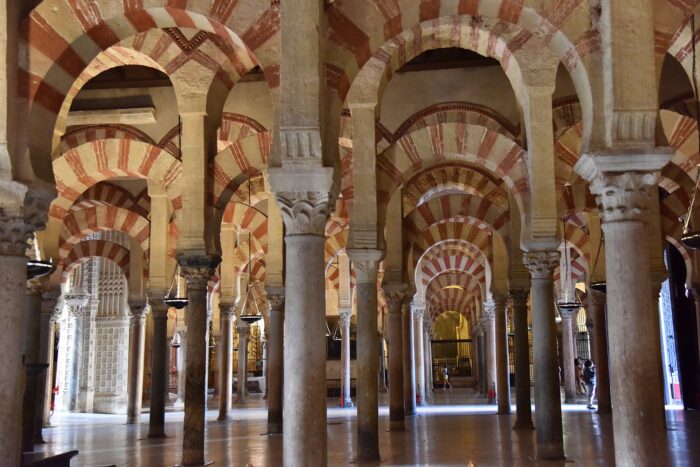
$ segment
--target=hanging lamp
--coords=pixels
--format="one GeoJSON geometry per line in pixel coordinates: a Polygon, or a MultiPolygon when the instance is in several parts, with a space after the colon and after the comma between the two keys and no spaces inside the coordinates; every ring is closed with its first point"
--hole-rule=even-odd
{"type": "MultiPolygon", "coordinates": [[[[591,277],[594,277],[596,270],[599,258],[604,240],[603,232],[601,230],[601,233],[598,247],[592,270],[591,277]]],[[[606,293],[606,280],[601,280],[599,281],[591,281],[589,285],[591,289],[602,293],[606,293]]]]}
{"type": "Polygon", "coordinates": [[[51,260],[46,261],[41,259],[36,233],[34,233],[32,242],[34,258],[27,260],[27,280],[34,279],[49,274],[53,268],[53,264],[51,260]]]}
{"type": "MultiPolygon", "coordinates": [[[[700,178],[700,164],[697,169],[693,195],[686,216],[683,228],[683,233],[681,237],[681,242],[687,247],[691,249],[700,249],[700,231],[696,230],[690,231],[690,225],[691,219],[698,189],[698,182],[700,178]]],[[[695,21],[695,14],[691,15],[692,47],[692,81],[694,93],[695,109],[696,131],[700,131],[700,102],[698,98],[697,71],[696,36],[695,21]]],[[[699,152],[700,150],[700,139],[699,141],[699,152]]]]}
{"type": "Polygon", "coordinates": [[[340,321],[339,321],[332,335],[332,340],[335,341],[341,341],[342,339],[342,333],[340,325],[340,321]]]}
{"type": "Polygon", "coordinates": [[[164,303],[170,307],[177,309],[182,309],[188,305],[188,298],[180,295],[180,265],[178,264],[169,290],[164,299],[164,303]],[[173,286],[175,288],[175,292],[173,296],[173,286]]]}
{"type": "MultiPolygon", "coordinates": [[[[255,295],[255,290],[249,276],[249,280],[246,289],[245,300],[242,306],[242,312],[239,318],[243,321],[250,324],[257,322],[262,318],[255,295]]],[[[250,230],[248,230],[248,265],[249,273],[252,272],[252,257],[251,244],[252,238],[250,230]]],[[[249,178],[248,183],[248,207],[252,209],[251,202],[251,181],[249,178]]]]}
{"type": "Polygon", "coordinates": [[[563,280],[560,276],[560,298],[557,303],[557,307],[560,311],[565,310],[575,311],[581,307],[581,303],[578,299],[575,290],[572,297],[568,292],[566,286],[571,284],[572,280],[570,268],[570,263],[568,243],[566,228],[566,217],[562,218],[564,237],[565,270],[565,276],[563,280]]]}
{"type": "Polygon", "coordinates": [[[175,317],[174,333],[170,344],[172,348],[177,349],[181,347],[181,338],[179,333],[177,330],[177,314],[176,312],[175,317]]]}

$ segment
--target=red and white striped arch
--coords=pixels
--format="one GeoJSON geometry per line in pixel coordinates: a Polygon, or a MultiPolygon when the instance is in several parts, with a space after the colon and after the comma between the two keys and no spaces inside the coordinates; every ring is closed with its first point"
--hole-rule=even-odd
{"type": "Polygon", "coordinates": [[[145,218],[149,217],[150,209],[150,197],[148,196],[147,189],[143,189],[140,193],[134,195],[122,187],[106,182],[101,182],[87,189],[75,202],[72,207],[78,209],[98,205],[110,205],[133,211],[145,218]]]}
{"type": "Polygon", "coordinates": [[[253,0],[215,0],[211,2],[181,2],[173,3],[169,0],[127,0],[98,4],[79,1],[67,3],[61,0],[45,0],[33,10],[22,26],[23,39],[30,58],[23,63],[27,86],[24,90],[32,105],[29,121],[33,123],[30,132],[37,137],[31,146],[32,157],[38,167],[39,176],[50,177],[48,160],[41,161],[52,153],[51,138],[59,111],[72,85],[93,59],[101,52],[126,39],[150,30],[171,27],[200,29],[215,34],[230,45],[242,59],[261,65],[270,86],[276,87],[279,82],[278,50],[279,6],[253,0]],[[59,14],[61,21],[55,21],[59,14]]]}
{"type": "Polygon", "coordinates": [[[233,224],[250,233],[256,240],[262,244],[267,244],[267,216],[258,210],[245,204],[230,202],[225,208],[222,223],[233,224]]]}
{"type": "Polygon", "coordinates": [[[168,195],[176,209],[180,207],[181,199],[181,188],[177,182],[182,172],[182,163],[160,148],[140,141],[125,139],[108,139],[89,142],[72,149],[53,161],[53,170],[59,197],[52,203],[49,213],[51,217],[61,219],[83,192],[100,182],[117,176],[133,176],[151,180],[159,185],[168,195]]]}
{"type": "Polygon", "coordinates": [[[61,261],[68,256],[76,243],[89,234],[102,231],[115,230],[123,232],[138,242],[147,256],[149,248],[150,223],[147,219],[132,211],[108,205],[99,205],[81,209],[71,209],[63,220],[63,225],[59,238],[59,260],[61,261]]]}
{"type": "MultiPolygon", "coordinates": [[[[75,244],[70,252],[63,260],[61,264],[63,271],[61,277],[61,282],[65,284],[73,270],[91,258],[98,257],[109,259],[118,265],[128,280],[130,273],[129,267],[130,263],[130,251],[121,245],[103,240],[85,240],[75,244]]],[[[147,261],[144,261],[144,266],[146,269],[147,261]]]]}

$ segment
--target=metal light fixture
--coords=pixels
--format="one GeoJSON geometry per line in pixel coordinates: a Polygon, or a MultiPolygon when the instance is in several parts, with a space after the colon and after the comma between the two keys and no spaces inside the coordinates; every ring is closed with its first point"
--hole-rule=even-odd
{"type": "Polygon", "coordinates": [[[27,279],[29,280],[44,276],[50,273],[53,268],[53,264],[51,260],[46,261],[41,259],[36,233],[34,233],[32,243],[34,255],[34,258],[27,260],[27,279]]]}
{"type": "Polygon", "coordinates": [[[564,278],[562,278],[560,273],[560,298],[556,305],[559,310],[575,310],[581,307],[581,303],[578,298],[574,288],[573,297],[566,285],[572,285],[572,279],[571,275],[568,242],[566,230],[566,217],[562,218],[564,237],[565,270],[564,278]]]}
{"type": "MultiPolygon", "coordinates": [[[[606,280],[600,280],[598,281],[591,281],[589,285],[591,289],[602,293],[606,293],[606,280]]],[[[592,270],[591,277],[595,276],[596,269],[604,240],[603,232],[601,230],[601,234],[597,251],[592,270]]]]}
{"type": "MultiPolygon", "coordinates": [[[[698,165],[693,194],[686,216],[683,228],[683,233],[681,237],[681,242],[687,247],[691,249],[700,249],[700,231],[696,230],[690,231],[690,224],[694,206],[698,189],[698,181],[700,178],[700,167],[698,165]]],[[[692,81],[695,97],[694,101],[696,114],[695,116],[696,124],[696,131],[700,131],[700,103],[698,99],[697,70],[696,35],[695,14],[691,15],[692,47],[692,81]]],[[[700,139],[699,141],[699,152],[700,150],[700,139]]]]}
{"type": "MultiPolygon", "coordinates": [[[[245,300],[242,306],[242,312],[239,318],[243,321],[250,324],[257,322],[262,318],[262,314],[260,312],[255,295],[255,290],[252,284],[252,280],[249,279],[246,289],[245,300]]],[[[252,272],[252,254],[251,247],[252,237],[249,229],[248,231],[248,265],[249,273],[252,272]]],[[[248,204],[249,208],[252,208],[251,203],[251,181],[249,178],[248,183],[248,204]]]]}
{"type": "Polygon", "coordinates": [[[188,298],[180,295],[180,268],[179,264],[178,264],[169,289],[164,299],[164,303],[170,307],[177,309],[182,309],[188,305],[188,298]],[[172,294],[174,287],[175,289],[175,295],[172,294]]]}

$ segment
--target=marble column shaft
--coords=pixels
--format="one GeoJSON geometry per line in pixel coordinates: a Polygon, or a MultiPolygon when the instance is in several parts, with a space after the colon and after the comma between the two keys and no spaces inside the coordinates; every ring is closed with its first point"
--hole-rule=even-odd
{"type": "Polygon", "coordinates": [[[576,388],[574,356],[574,350],[575,344],[572,326],[573,310],[560,308],[559,310],[562,320],[561,324],[562,334],[562,352],[564,380],[565,403],[576,403],[576,388]]]}
{"type": "MultiPolygon", "coordinates": [[[[606,246],[605,251],[607,303],[607,323],[609,355],[609,369],[616,465],[620,466],[667,465],[667,440],[665,434],[664,400],[658,341],[659,314],[651,293],[645,291],[659,292],[651,284],[650,254],[640,254],[639,247],[649,245],[650,232],[647,224],[653,197],[658,196],[658,172],[635,171],[625,172],[601,172],[593,177],[586,177],[591,180],[590,191],[597,196],[606,246]]],[[[659,168],[668,161],[669,154],[661,150],[658,154],[616,155],[615,160],[628,160],[632,167],[642,164],[648,166],[656,161],[659,168]]]]}
{"type": "Polygon", "coordinates": [[[533,350],[535,378],[535,418],[537,449],[537,457],[543,459],[564,459],[562,419],[557,351],[553,286],[553,271],[559,263],[559,251],[552,251],[534,251],[525,253],[524,262],[531,275],[533,350]]]}
{"type": "Polygon", "coordinates": [[[55,305],[51,312],[45,312],[49,309],[47,304],[47,309],[42,310],[42,338],[41,347],[42,361],[50,364],[44,374],[43,389],[43,402],[41,403],[42,417],[42,426],[46,428],[51,426],[50,422],[51,410],[51,404],[53,396],[53,385],[54,381],[53,377],[56,363],[54,357],[56,324],[59,318],[61,309],[55,305]]]}
{"type": "Polygon", "coordinates": [[[231,409],[233,378],[233,321],[236,309],[236,304],[220,301],[219,305],[220,315],[220,325],[221,333],[219,353],[220,360],[219,377],[219,414],[217,418],[218,421],[226,421],[229,417],[229,413],[231,409]]]}
{"type": "MultiPolygon", "coordinates": [[[[24,361],[26,373],[26,378],[23,398],[22,419],[22,451],[27,452],[32,452],[34,447],[36,431],[35,426],[37,419],[39,396],[42,394],[39,389],[42,374],[46,370],[41,370],[39,366],[43,363],[40,359],[41,333],[42,299],[42,291],[43,283],[38,279],[27,281],[26,296],[26,305],[24,315],[24,361]]],[[[39,442],[44,441],[41,437],[41,425],[39,425],[39,442]]]]}
{"type": "Polygon", "coordinates": [[[269,330],[267,371],[268,379],[268,414],[267,425],[268,433],[281,433],[283,429],[283,399],[284,377],[284,322],[285,290],[280,287],[274,288],[268,287],[267,292],[269,307],[269,330]]]}
{"type": "Polygon", "coordinates": [[[424,367],[425,363],[424,334],[423,328],[424,314],[425,310],[424,305],[414,305],[412,307],[414,334],[414,345],[415,353],[414,357],[415,365],[416,393],[416,403],[422,406],[426,405],[426,386],[425,371],[424,367]],[[417,402],[419,398],[420,403],[417,402]]]}
{"type": "Polygon", "coordinates": [[[513,308],[514,340],[514,357],[516,392],[516,420],[514,425],[514,429],[533,429],[531,410],[530,372],[529,351],[528,326],[528,301],[529,289],[511,289],[510,292],[513,308]]]}
{"type": "Polygon", "coordinates": [[[244,403],[247,395],[247,371],[248,349],[250,330],[250,324],[244,321],[239,318],[236,323],[236,328],[238,335],[238,357],[237,380],[237,403],[244,403]]]}
{"type": "Polygon", "coordinates": [[[187,291],[188,305],[186,312],[188,316],[187,321],[185,385],[185,410],[183,434],[182,465],[200,465],[205,463],[205,423],[206,403],[205,386],[206,388],[205,373],[208,354],[207,341],[207,286],[209,279],[220,262],[220,257],[211,255],[203,256],[187,255],[179,255],[178,260],[187,283],[187,291]]]}
{"type": "MultiPolygon", "coordinates": [[[[341,331],[341,391],[342,407],[353,407],[353,403],[351,397],[351,357],[350,334],[350,326],[352,314],[352,308],[348,310],[341,310],[339,317],[339,324],[341,331]]],[[[381,372],[381,364],[380,369],[381,372]]]]}
{"type": "Polygon", "coordinates": [[[165,437],[165,405],[168,397],[169,363],[169,344],[167,338],[168,307],[163,301],[166,291],[149,291],[149,305],[153,322],[153,329],[151,359],[151,379],[148,438],[160,438],[165,437]]]}
{"type": "Polygon", "coordinates": [[[402,308],[405,298],[405,286],[385,287],[385,295],[389,303],[388,322],[388,330],[389,386],[389,405],[390,431],[403,431],[405,427],[404,385],[403,356],[403,337],[402,308]]]}
{"type": "Polygon", "coordinates": [[[406,416],[412,416],[416,414],[415,366],[414,344],[413,317],[410,302],[408,299],[404,301],[402,308],[403,340],[403,361],[404,383],[404,410],[406,416]]]}
{"type": "Polygon", "coordinates": [[[598,404],[598,413],[611,413],[612,409],[610,388],[609,365],[606,320],[606,304],[605,295],[601,292],[589,289],[588,296],[588,307],[593,323],[593,330],[592,334],[593,342],[593,360],[596,366],[596,397],[598,404]]]}
{"type": "Polygon", "coordinates": [[[433,386],[432,345],[430,331],[430,315],[426,312],[424,313],[423,328],[423,339],[424,361],[424,368],[425,394],[428,399],[432,401],[433,386]]]}
{"type": "Polygon", "coordinates": [[[495,322],[495,327],[494,325],[495,337],[496,381],[496,387],[498,410],[499,414],[511,414],[510,397],[510,386],[508,344],[507,334],[506,297],[495,293],[493,299],[494,304],[495,322]]]}
{"type": "Polygon", "coordinates": [[[143,391],[146,319],[146,303],[132,303],[130,306],[131,312],[129,342],[129,374],[127,392],[128,396],[127,411],[127,424],[132,424],[139,423],[142,407],[143,391]]]}
{"type": "Polygon", "coordinates": [[[493,302],[485,302],[482,317],[482,325],[484,329],[485,349],[486,371],[486,395],[492,389],[496,390],[497,371],[496,350],[495,305],[493,302]]]}
{"type": "Polygon", "coordinates": [[[379,359],[377,315],[378,311],[377,296],[377,277],[379,261],[381,257],[381,252],[377,250],[348,249],[356,276],[357,316],[357,381],[356,392],[357,418],[357,462],[371,462],[380,460],[378,429],[378,376],[379,359]]]}

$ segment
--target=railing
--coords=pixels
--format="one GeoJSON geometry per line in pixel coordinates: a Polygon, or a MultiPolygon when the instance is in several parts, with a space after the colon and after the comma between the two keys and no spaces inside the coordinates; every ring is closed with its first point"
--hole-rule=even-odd
{"type": "Polygon", "coordinates": [[[431,341],[433,361],[432,360],[433,374],[438,376],[436,381],[441,381],[444,369],[446,366],[450,377],[463,376],[472,376],[471,349],[471,340],[466,339],[462,340],[435,340],[431,341]]]}

